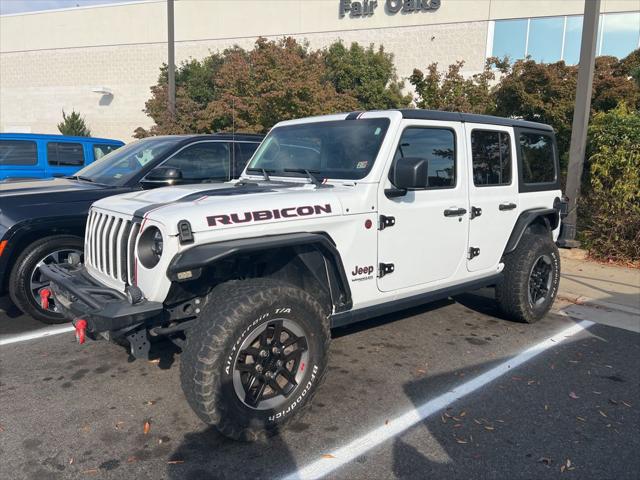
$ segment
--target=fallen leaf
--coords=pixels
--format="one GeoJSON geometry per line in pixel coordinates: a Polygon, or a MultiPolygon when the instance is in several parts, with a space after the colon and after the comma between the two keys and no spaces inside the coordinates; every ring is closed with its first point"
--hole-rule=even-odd
{"type": "Polygon", "coordinates": [[[446,423],[446,419],[444,414],[441,414],[441,419],[443,423],[446,423]]]}
{"type": "Polygon", "coordinates": [[[151,400],[144,402],[144,405],[151,406],[149,405],[153,405],[157,402],[154,400],[151,400]]]}
{"type": "Polygon", "coordinates": [[[533,384],[537,382],[534,380],[529,380],[527,383],[527,385],[531,385],[533,384]]]}
{"type": "Polygon", "coordinates": [[[118,430],[120,430],[122,425],[124,425],[125,422],[121,421],[119,421],[115,423],[115,428],[118,430]]]}
{"type": "Polygon", "coordinates": [[[74,459],[72,456],[69,460],[69,463],[70,465],[74,463],[74,459]]]}
{"type": "Polygon", "coordinates": [[[584,422],[586,421],[585,418],[578,416],[576,418],[581,421],[584,422]]]}
{"type": "Polygon", "coordinates": [[[563,464],[564,465],[561,465],[560,469],[561,473],[565,473],[564,472],[566,468],[567,467],[563,464]]]}
{"type": "Polygon", "coordinates": [[[3,425],[0,425],[0,432],[3,432],[4,430],[5,429],[1,426],[3,425]]]}
{"type": "Polygon", "coordinates": [[[89,469],[81,472],[81,473],[91,475],[97,474],[98,473],[98,469],[89,469]]]}
{"type": "Polygon", "coordinates": [[[416,373],[421,374],[425,374],[427,373],[426,370],[422,369],[418,369],[417,368],[416,373]]]}
{"type": "Polygon", "coordinates": [[[464,417],[466,415],[466,411],[462,411],[458,416],[460,417],[464,417]]]}
{"type": "Polygon", "coordinates": [[[160,359],[154,359],[147,361],[152,364],[158,364],[160,363],[160,359]]]}
{"type": "Polygon", "coordinates": [[[496,422],[505,423],[505,421],[500,419],[496,420],[496,422]]]}
{"type": "Polygon", "coordinates": [[[606,412],[605,414],[602,410],[598,410],[601,415],[606,418],[608,418],[606,414],[606,412]]]}
{"type": "Polygon", "coordinates": [[[324,454],[320,457],[327,459],[331,459],[336,458],[334,455],[330,454],[324,454]]]}
{"type": "Polygon", "coordinates": [[[138,460],[137,457],[133,456],[131,456],[127,458],[127,463],[133,463],[137,461],[138,460]]]}
{"type": "Polygon", "coordinates": [[[466,440],[458,438],[454,436],[455,439],[458,444],[467,444],[468,442],[466,440]]]}
{"type": "Polygon", "coordinates": [[[577,399],[580,397],[576,395],[575,392],[572,391],[569,393],[569,397],[573,399],[577,399]]]}
{"type": "Polygon", "coordinates": [[[543,463],[548,466],[551,465],[552,461],[551,458],[547,457],[540,457],[538,460],[538,462],[543,463]]]}
{"type": "Polygon", "coordinates": [[[472,420],[479,425],[482,425],[482,422],[476,419],[472,420]]]}
{"type": "Polygon", "coordinates": [[[522,380],[522,378],[517,376],[512,376],[512,380],[518,381],[522,380]]]}
{"type": "Polygon", "coordinates": [[[619,403],[619,402],[615,400],[610,398],[609,401],[610,403],[614,405],[618,405],[619,403]]]}
{"type": "Polygon", "coordinates": [[[546,403],[544,406],[544,410],[547,411],[549,410],[549,407],[546,403]]]}
{"type": "Polygon", "coordinates": [[[143,427],[143,432],[145,435],[149,433],[150,429],[150,423],[149,421],[145,421],[143,427]]]}
{"type": "MultiPolygon", "coordinates": [[[[627,403],[626,401],[622,401],[622,405],[623,404],[628,407],[631,408],[631,404],[627,403]]],[[[1,427],[0,426],[0,431],[2,431],[1,427]]]]}
{"type": "Polygon", "coordinates": [[[489,431],[493,431],[494,429],[494,427],[490,426],[484,426],[485,429],[489,431]]]}
{"type": "Polygon", "coordinates": [[[183,464],[184,462],[184,460],[171,460],[166,462],[168,463],[166,464],[183,464]]]}
{"type": "Polygon", "coordinates": [[[591,392],[595,394],[598,395],[599,395],[603,392],[596,391],[591,392]]]}
{"type": "Polygon", "coordinates": [[[455,417],[452,417],[453,420],[457,422],[460,422],[461,420],[460,418],[453,416],[455,417]]]}
{"type": "Polygon", "coordinates": [[[459,424],[455,424],[454,423],[453,428],[459,428],[463,426],[464,425],[457,423],[459,424]]]}

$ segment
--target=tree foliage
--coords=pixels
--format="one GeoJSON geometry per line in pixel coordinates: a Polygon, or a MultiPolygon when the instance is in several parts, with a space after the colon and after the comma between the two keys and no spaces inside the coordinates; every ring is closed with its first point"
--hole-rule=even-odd
{"type": "Polygon", "coordinates": [[[250,51],[235,46],[220,53],[214,53],[201,61],[193,59],[182,64],[176,71],[176,113],[174,117],[167,111],[167,80],[166,65],[162,68],[157,85],[151,87],[152,97],[146,102],[145,111],[156,123],[149,131],[139,128],[135,132],[136,138],[152,134],[203,133],[232,130],[263,133],[280,120],[360,109],[395,108],[409,106],[410,96],[401,94],[402,84],[397,79],[392,56],[382,49],[366,48],[354,43],[348,48],[338,42],[323,50],[314,50],[290,37],[274,42],[260,37],[250,51]]]}
{"type": "Polygon", "coordinates": [[[68,115],[62,110],[63,121],[58,124],[57,127],[61,134],[72,136],[84,136],[88,137],[91,136],[91,131],[87,126],[84,119],[79,113],[74,110],[68,115]]]}
{"type": "Polygon", "coordinates": [[[359,109],[368,110],[408,107],[412,100],[411,95],[401,93],[404,87],[403,82],[398,81],[393,60],[393,55],[385,52],[382,46],[376,50],[372,44],[367,48],[353,42],[348,49],[342,42],[336,42],[327,48],[323,55],[328,77],[334,86],[337,92],[347,94],[357,100],[359,109]]]}
{"type": "Polygon", "coordinates": [[[598,112],[594,116],[589,129],[588,162],[588,174],[581,204],[581,234],[592,255],[604,259],[636,261],[640,259],[640,114],[623,103],[608,112],[598,112]]]}

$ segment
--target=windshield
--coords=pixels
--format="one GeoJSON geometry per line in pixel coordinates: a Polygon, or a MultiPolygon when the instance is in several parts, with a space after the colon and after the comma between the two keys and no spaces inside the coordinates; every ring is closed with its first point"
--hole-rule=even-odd
{"type": "Polygon", "coordinates": [[[385,118],[346,120],[310,123],[276,127],[265,139],[254,155],[247,170],[263,170],[267,173],[280,176],[304,176],[306,170],[320,178],[353,179],[363,179],[372,168],[389,125],[389,120],[385,118]]]}
{"type": "Polygon", "coordinates": [[[162,155],[180,139],[173,137],[152,137],[133,142],[116,150],[111,152],[79,171],[74,175],[93,182],[113,186],[121,186],[138,173],[148,164],[162,155]]]}

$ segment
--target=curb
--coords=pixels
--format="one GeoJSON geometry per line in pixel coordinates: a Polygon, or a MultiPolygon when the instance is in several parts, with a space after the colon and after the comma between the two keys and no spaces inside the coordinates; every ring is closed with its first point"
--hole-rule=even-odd
{"type": "Polygon", "coordinates": [[[633,307],[622,305],[595,299],[579,295],[563,293],[558,293],[557,298],[578,305],[582,305],[598,309],[612,310],[633,315],[640,317],[640,310],[633,307]]]}

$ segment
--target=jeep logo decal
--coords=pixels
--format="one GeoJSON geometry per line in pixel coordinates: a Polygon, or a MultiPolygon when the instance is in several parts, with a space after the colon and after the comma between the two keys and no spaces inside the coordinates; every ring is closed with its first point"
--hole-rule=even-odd
{"type": "Polygon", "coordinates": [[[350,281],[361,281],[373,279],[373,273],[375,269],[374,266],[358,266],[356,265],[351,273],[352,277],[356,277],[350,281]]]}
{"type": "Polygon", "coordinates": [[[267,210],[260,210],[240,213],[207,216],[207,222],[209,226],[225,225],[245,223],[251,222],[284,218],[290,218],[303,216],[318,215],[325,213],[332,213],[331,204],[309,206],[289,207],[281,209],[267,210]]]}

